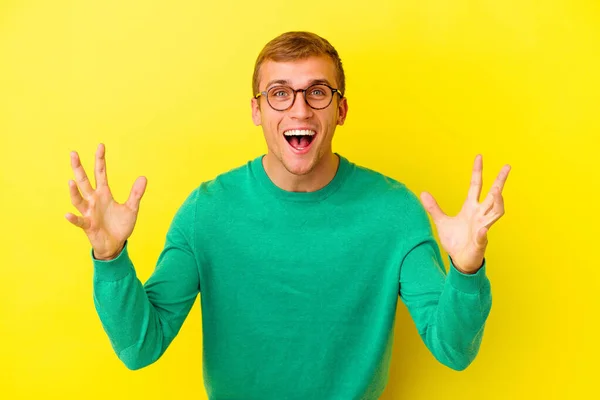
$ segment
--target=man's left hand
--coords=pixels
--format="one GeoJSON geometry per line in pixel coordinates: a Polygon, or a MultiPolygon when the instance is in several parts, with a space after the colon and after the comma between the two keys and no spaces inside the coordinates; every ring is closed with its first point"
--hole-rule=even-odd
{"type": "Polygon", "coordinates": [[[483,264],[484,254],[488,243],[487,234],[491,226],[504,215],[504,201],[501,193],[511,168],[508,164],[502,168],[488,194],[482,203],[479,202],[482,186],[482,156],[478,155],[475,159],[470,186],[466,200],[457,216],[451,217],[443,212],[432,195],[427,192],[421,193],[421,200],[426,210],[430,214],[437,229],[442,247],[449,255],[454,266],[460,271],[467,274],[472,274],[478,271],[483,264]]]}

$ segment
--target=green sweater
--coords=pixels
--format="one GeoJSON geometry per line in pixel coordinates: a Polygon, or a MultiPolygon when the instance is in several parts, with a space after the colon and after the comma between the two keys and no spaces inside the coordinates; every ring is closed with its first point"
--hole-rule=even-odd
{"type": "Polygon", "coordinates": [[[460,371],[471,363],[478,352],[491,303],[490,285],[483,266],[475,275],[462,274],[451,263],[447,274],[427,216],[416,196],[401,183],[352,163],[340,155],[340,165],[334,178],[326,187],[314,192],[286,192],[273,184],[265,173],[261,156],[194,189],[174,216],[154,272],[144,285],[138,280],[126,246],[115,260],[105,261],[94,260],[94,305],[118,358],[130,369],[138,369],[157,361],[177,335],[196,298],[200,294],[203,337],[203,378],[208,397],[212,400],[318,399],[322,400],[377,399],[387,383],[393,339],[393,329],[398,295],[407,307],[425,344],[438,361],[460,371]]]}

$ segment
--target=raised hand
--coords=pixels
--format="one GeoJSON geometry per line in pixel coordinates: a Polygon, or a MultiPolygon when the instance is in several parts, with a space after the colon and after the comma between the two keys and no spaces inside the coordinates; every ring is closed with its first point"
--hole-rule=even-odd
{"type": "Polygon", "coordinates": [[[105,145],[101,144],[97,148],[95,160],[95,177],[96,189],[92,188],[91,184],[81,163],[77,152],[71,152],[71,165],[77,182],[70,179],[69,183],[71,202],[81,214],[81,217],[68,212],[64,217],[74,225],[83,229],[92,246],[94,257],[103,260],[108,260],[116,257],[122,249],[126,241],[132,233],[136,222],[141,199],[145,191],[147,182],[145,177],[140,177],[135,181],[127,201],[123,204],[116,203],[112,195],[107,180],[105,156],[105,145]]]}
{"type": "Polygon", "coordinates": [[[479,202],[482,186],[482,156],[478,155],[475,159],[470,186],[466,200],[458,214],[454,217],[450,217],[443,212],[431,194],[424,192],[420,196],[424,207],[431,216],[436,226],[442,247],[450,256],[456,268],[465,273],[475,273],[482,265],[486,248],[488,243],[487,234],[490,228],[504,213],[504,201],[501,193],[511,168],[508,164],[502,168],[488,194],[482,203],[479,202]]]}

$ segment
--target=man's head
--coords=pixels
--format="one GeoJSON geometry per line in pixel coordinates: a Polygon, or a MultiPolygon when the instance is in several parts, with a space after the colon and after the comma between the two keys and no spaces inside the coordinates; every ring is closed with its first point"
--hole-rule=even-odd
{"type": "Polygon", "coordinates": [[[269,152],[265,161],[279,175],[287,172],[291,177],[325,173],[330,169],[334,158],[331,145],[336,125],[343,125],[347,112],[347,101],[343,96],[345,89],[345,79],[341,61],[337,52],[329,42],[315,34],[306,32],[289,32],[279,36],[268,43],[257,58],[253,78],[252,116],[255,125],[262,125],[269,152]],[[302,91],[310,87],[309,92],[302,91]]]}
{"type": "Polygon", "coordinates": [[[335,48],[325,39],[313,33],[307,32],[287,32],[271,40],[263,49],[257,58],[255,65],[252,82],[252,86],[253,96],[259,93],[260,68],[263,63],[268,60],[278,62],[285,62],[301,60],[314,56],[329,56],[334,64],[337,83],[342,94],[345,94],[345,76],[341,60],[335,48]]]}

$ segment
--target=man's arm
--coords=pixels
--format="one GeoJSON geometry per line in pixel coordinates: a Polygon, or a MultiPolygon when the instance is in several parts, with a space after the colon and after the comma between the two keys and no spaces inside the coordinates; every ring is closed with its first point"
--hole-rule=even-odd
{"type": "Polygon", "coordinates": [[[116,259],[105,261],[95,259],[92,252],[94,270],[93,291],[96,310],[113,348],[119,358],[128,368],[133,370],[142,368],[156,361],[166,350],[179,331],[193,304],[200,289],[197,257],[193,246],[196,203],[194,194],[188,198],[177,212],[167,233],[165,245],[160,255],[154,272],[144,285],[139,281],[128,253],[128,242],[116,259]]]}
{"type": "Polygon", "coordinates": [[[422,207],[411,192],[405,208],[413,217],[413,225],[402,262],[399,282],[401,298],[408,308],[426,345],[438,360],[449,367],[459,370],[465,369],[473,360],[479,351],[485,323],[491,308],[491,294],[490,283],[486,275],[485,253],[488,243],[487,234],[492,225],[504,215],[504,202],[502,191],[511,168],[508,164],[502,168],[485,199],[481,203],[483,157],[479,155],[475,158],[467,198],[459,213],[453,217],[445,215],[431,194],[425,192],[421,193],[422,207]],[[430,214],[439,234],[441,245],[449,256],[451,266],[447,275],[442,262],[440,251],[425,211],[430,214]]]}
{"type": "Polygon", "coordinates": [[[492,301],[490,283],[486,275],[485,263],[476,273],[467,275],[459,271],[451,264],[447,275],[445,271],[440,254],[439,248],[432,235],[428,235],[414,242],[414,247],[408,251],[401,265],[400,282],[400,296],[410,313],[421,337],[427,347],[439,362],[455,370],[463,370],[470,365],[478,353],[482,339],[486,320],[490,312],[492,301]]]}
{"type": "Polygon", "coordinates": [[[118,203],[113,197],[108,183],[104,145],[99,143],[95,156],[94,176],[97,187],[93,188],[77,152],[71,152],[71,164],[76,180],[69,180],[70,201],[80,214],[67,213],[65,217],[71,224],[83,230],[92,246],[91,252],[94,268],[94,301],[99,316],[114,349],[129,369],[137,369],[156,361],[164,352],[179,330],[191,307],[200,288],[197,255],[193,248],[197,190],[187,199],[177,213],[167,234],[165,246],[159,258],[155,271],[144,287],[137,277],[133,264],[128,255],[128,239],[132,233],[137,219],[140,203],[146,188],[146,177],[138,177],[125,204],[118,203]]]}

